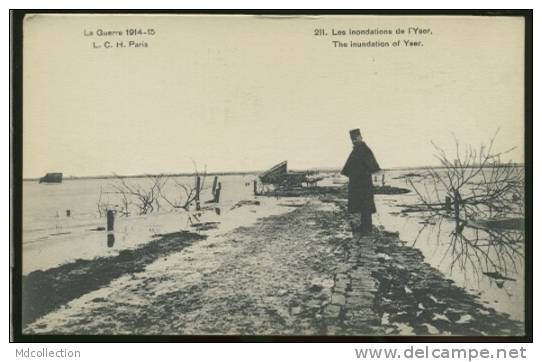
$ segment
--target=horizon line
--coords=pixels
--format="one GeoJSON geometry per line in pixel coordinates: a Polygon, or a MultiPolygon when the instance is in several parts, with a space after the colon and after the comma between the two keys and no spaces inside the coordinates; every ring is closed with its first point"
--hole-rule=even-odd
{"type": "MultiPolygon", "coordinates": [[[[202,172],[184,172],[170,173],[166,172],[160,173],[145,173],[121,175],[115,174],[113,171],[111,174],[93,175],[86,175],[76,176],[78,175],[63,176],[63,179],[100,179],[123,178],[138,178],[158,176],[181,177],[195,176],[198,174],[208,176],[223,176],[261,174],[269,169],[263,170],[233,171],[217,171],[201,173],[202,172]]],[[[427,165],[423,166],[402,166],[383,168],[380,171],[402,170],[413,169],[444,168],[447,166],[439,165],[436,166],[427,165]]],[[[303,169],[294,169],[288,170],[293,172],[314,171],[333,172],[337,172],[341,170],[341,168],[331,167],[313,167],[315,168],[303,169]]],[[[22,181],[38,181],[42,176],[37,176],[24,178],[23,176],[22,181]]],[[[524,162],[511,162],[502,165],[524,165],[524,162]]],[[[469,167],[477,167],[475,164],[469,167]]]]}

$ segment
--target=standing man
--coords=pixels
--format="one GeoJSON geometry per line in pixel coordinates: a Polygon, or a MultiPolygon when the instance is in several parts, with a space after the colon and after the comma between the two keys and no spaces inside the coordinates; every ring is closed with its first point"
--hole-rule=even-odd
{"type": "Polygon", "coordinates": [[[378,172],[380,168],[371,150],[363,140],[359,129],[350,130],[350,135],[353,145],[353,149],[341,173],[349,178],[348,191],[348,212],[353,213],[361,212],[361,223],[359,229],[362,235],[366,235],[372,231],[372,213],[376,212],[374,200],[372,177],[372,173],[378,172]]]}

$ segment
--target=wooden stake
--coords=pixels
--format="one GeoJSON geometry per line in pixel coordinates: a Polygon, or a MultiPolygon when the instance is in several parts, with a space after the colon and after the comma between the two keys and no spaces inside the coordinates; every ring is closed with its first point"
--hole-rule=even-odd
{"type": "Polygon", "coordinates": [[[218,186],[216,190],[215,191],[214,198],[214,202],[217,203],[220,201],[221,186],[221,182],[218,182],[218,186]]]}
{"type": "Polygon", "coordinates": [[[452,209],[451,200],[450,196],[446,196],[445,199],[445,208],[447,211],[451,211],[452,209]]]}
{"type": "Polygon", "coordinates": [[[196,210],[200,211],[200,197],[201,179],[199,175],[196,178],[196,194],[195,198],[196,204],[196,210]]]}
{"type": "Polygon", "coordinates": [[[114,232],[114,226],[115,214],[114,210],[107,210],[107,244],[108,248],[113,246],[115,241],[114,232]]]}
{"type": "Polygon", "coordinates": [[[212,193],[214,196],[217,187],[218,177],[219,176],[214,176],[214,178],[212,188],[212,193]]]}
{"type": "Polygon", "coordinates": [[[114,226],[115,216],[114,210],[107,210],[107,231],[112,231],[114,230],[114,226]]]}
{"type": "Polygon", "coordinates": [[[461,197],[458,191],[456,190],[454,190],[454,216],[457,224],[458,221],[459,223],[460,215],[460,205],[461,197]]]}

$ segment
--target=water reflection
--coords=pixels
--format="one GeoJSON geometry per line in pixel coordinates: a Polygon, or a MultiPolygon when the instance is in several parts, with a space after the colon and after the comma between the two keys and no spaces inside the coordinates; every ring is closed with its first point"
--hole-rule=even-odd
{"type": "Polygon", "coordinates": [[[415,246],[422,237],[431,238],[436,245],[446,245],[445,251],[441,253],[439,265],[448,264],[450,274],[457,270],[465,273],[465,279],[479,279],[485,277],[490,278],[498,288],[502,288],[505,281],[515,281],[514,276],[522,271],[524,258],[524,232],[520,230],[491,229],[465,223],[461,223],[450,228],[453,224],[440,215],[420,222],[418,232],[410,246],[415,246]]]}
{"type": "Polygon", "coordinates": [[[108,233],[107,236],[107,244],[108,248],[110,248],[114,246],[115,242],[115,237],[113,233],[108,233]]]}
{"type": "Polygon", "coordinates": [[[514,319],[521,321],[524,319],[524,230],[487,227],[470,222],[470,224],[460,223],[456,225],[455,220],[445,215],[434,215],[427,213],[405,213],[401,205],[412,204],[415,200],[415,195],[407,194],[398,196],[378,196],[377,201],[377,212],[375,222],[391,232],[398,232],[402,241],[408,246],[414,247],[422,252],[426,262],[452,280],[458,286],[479,297],[480,301],[500,312],[507,313],[514,319]]]}
{"type": "Polygon", "coordinates": [[[517,319],[522,319],[524,291],[522,282],[524,278],[524,230],[489,228],[463,222],[456,225],[455,221],[439,215],[433,215],[422,219],[407,216],[411,224],[417,225],[416,235],[407,241],[408,245],[418,248],[423,251],[428,262],[433,265],[462,286],[479,295],[489,304],[500,310],[510,314],[517,319]]]}

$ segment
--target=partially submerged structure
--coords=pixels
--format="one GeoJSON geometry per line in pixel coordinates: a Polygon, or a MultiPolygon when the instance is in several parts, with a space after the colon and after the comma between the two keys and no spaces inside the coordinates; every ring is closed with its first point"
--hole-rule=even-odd
{"type": "Polygon", "coordinates": [[[39,179],[39,183],[62,183],[62,179],[63,175],[64,174],[56,172],[54,173],[48,173],[44,176],[39,179]]]}
{"type": "Polygon", "coordinates": [[[283,161],[261,174],[259,177],[263,184],[271,184],[275,186],[290,187],[302,187],[304,183],[308,186],[315,186],[318,182],[324,178],[317,176],[315,171],[288,171],[287,161],[283,161]]]}

